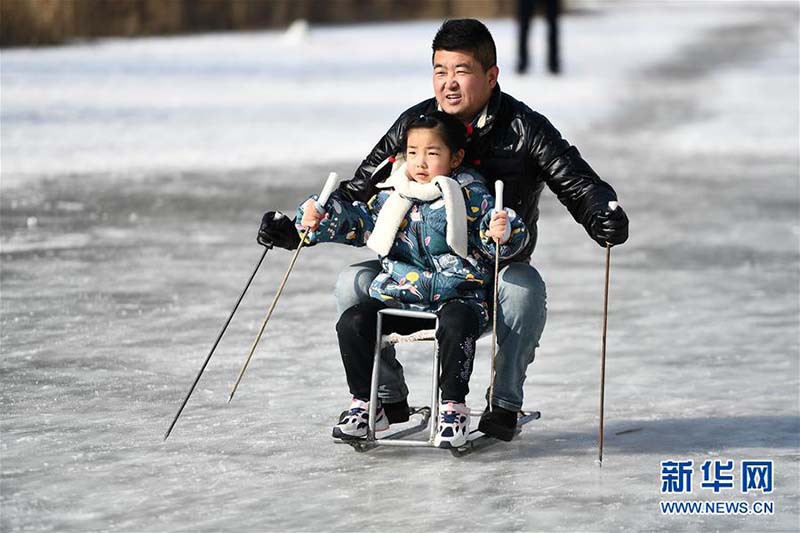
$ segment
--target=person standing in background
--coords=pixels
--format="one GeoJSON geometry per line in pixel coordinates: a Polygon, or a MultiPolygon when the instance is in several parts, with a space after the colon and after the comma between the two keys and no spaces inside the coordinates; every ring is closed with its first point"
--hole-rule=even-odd
{"type": "MultiPolygon", "coordinates": [[[[518,44],[518,52],[517,73],[522,74],[527,72],[529,65],[528,39],[530,24],[537,2],[536,0],[517,0],[517,15],[519,35],[518,44]]],[[[543,0],[548,30],[548,69],[551,74],[559,74],[561,70],[559,48],[559,34],[558,19],[560,12],[560,0],[543,0]]]]}

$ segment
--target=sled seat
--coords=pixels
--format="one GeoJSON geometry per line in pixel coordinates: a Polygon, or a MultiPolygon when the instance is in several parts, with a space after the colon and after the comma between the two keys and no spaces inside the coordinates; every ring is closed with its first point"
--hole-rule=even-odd
{"type": "Polygon", "coordinates": [[[427,330],[422,330],[406,335],[402,335],[396,332],[384,335],[381,335],[381,348],[398,344],[418,342],[421,341],[435,341],[436,329],[429,329],[427,330]]]}
{"type": "MultiPolygon", "coordinates": [[[[404,335],[395,332],[388,334],[384,334],[380,335],[380,345],[382,349],[388,346],[406,343],[410,343],[422,341],[435,341],[436,329],[426,329],[404,335]]],[[[491,334],[491,327],[487,327],[478,338],[481,339],[491,334]]],[[[413,312],[424,314],[428,318],[434,321],[437,317],[434,313],[422,312],[413,312]]],[[[391,311],[412,312],[414,311],[393,310],[391,311]]],[[[405,315],[396,315],[399,316],[407,316],[405,315]]],[[[382,312],[388,311],[384,309],[382,312]]]]}

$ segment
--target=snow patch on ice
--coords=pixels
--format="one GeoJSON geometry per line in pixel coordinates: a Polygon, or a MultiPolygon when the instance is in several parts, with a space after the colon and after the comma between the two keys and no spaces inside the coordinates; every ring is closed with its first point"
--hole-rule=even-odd
{"type": "Polygon", "coordinates": [[[57,250],[76,248],[87,246],[91,241],[91,236],[84,233],[70,233],[47,236],[40,235],[36,236],[29,236],[23,233],[16,233],[10,237],[0,239],[0,254],[5,254],[23,252],[57,250]]]}

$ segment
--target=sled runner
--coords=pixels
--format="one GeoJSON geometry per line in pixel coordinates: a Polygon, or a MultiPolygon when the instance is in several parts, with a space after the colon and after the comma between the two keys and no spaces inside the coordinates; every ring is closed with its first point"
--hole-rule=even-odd
{"type": "MultiPolygon", "coordinates": [[[[380,446],[411,447],[435,447],[433,443],[437,432],[439,400],[439,358],[435,334],[439,323],[436,313],[396,309],[383,309],[378,312],[377,327],[377,337],[371,381],[368,430],[365,438],[334,438],[335,442],[350,444],[357,452],[365,452],[380,446]],[[375,424],[378,399],[377,395],[380,373],[380,353],[385,346],[420,341],[434,341],[431,402],[430,407],[417,407],[410,410],[411,425],[400,430],[378,437],[375,430],[375,424]],[[434,329],[421,330],[408,335],[401,335],[396,333],[384,334],[382,327],[383,318],[387,315],[423,319],[432,321],[434,329]],[[407,438],[427,430],[425,440],[407,438]]],[[[466,444],[457,448],[448,448],[454,456],[460,457],[498,442],[498,440],[475,429],[471,431],[466,444]]],[[[540,418],[540,412],[534,411],[529,413],[519,412],[517,435],[521,430],[522,426],[533,420],[540,418]]],[[[471,412],[470,417],[480,417],[481,412],[471,412]]]]}
{"type": "MultiPolygon", "coordinates": [[[[413,444],[397,444],[398,441],[427,429],[430,419],[431,408],[427,407],[411,407],[410,412],[410,419],[414,422],[409,426],[384,436],[382,435],[372,440],[363,438],[345,439],[334,439],[335,443],[348,444],[358,452],[367,452],[381,445],[433,447],[432,441],[405,441],[413,444]],[[420,419],[413,420],[418,414],[420,419]]],[[[448,448],[452,455],[456,457],[463,457],[477,451],[487,448],[501,441],[485,434],[474,428],[470,433],[466,444],[457,448],[448,448]]],[[[541,417],[541,413],[537,411],[527,412],[520,411],[515,435],[519,435],[524,425],[541,417]]],[[[472,412],[471,417],[480,418],[481,412],[472,412]]],[[[347,414],[346,410],[342,415],[347,414]]]]}

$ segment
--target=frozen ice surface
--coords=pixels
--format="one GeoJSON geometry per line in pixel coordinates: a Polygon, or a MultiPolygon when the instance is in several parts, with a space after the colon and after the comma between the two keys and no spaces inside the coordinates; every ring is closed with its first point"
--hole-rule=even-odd
{"type": "MultiPolygon", "coordinates": [[[[428,95],[429,46],[437,21],[311,29],[300,38],[285,39],[279,32],[109,41],[38,50],[2,50],[2,227],[0,525],[2,531],[508,530],[797,530],[800,484],[800,312],[798,164],[798,6],[793,3],[649,3],[602,4],[599,13],[564,17],[565,77],[527,76],[513,75],[514,26],[510,20],[488,21],[499,43],[502,88],[544,112],[616,188],[632,222],[630,242],[612,252],[604,466],[596,465],[603,255],[548,191],[543,194],[540,240],[534,260],[548,284],[548,324],[526,385],[526,406],[544,413],[517,439],[460,460],[434,450],[379,449],[364,455],[331,443],[329,429],[348,398],[335,341],[333,287],[337,271],[348,262],[372,257],[367,251],[333,246],[304,250],[235,400],[226,405],[227,394],[289,260],[289,252],[272,250],[168,443],[161,438],[261,251],[253,241],[260,214],[268,208],[288,209],[320,187],[329,170],[348,174],[402,109],[428,95]],[[775,491],[770,495],[703,491],[697,470],[691,496],[660,495],[661,460],[774,459],[775,491]],[[663,516],[657,504],[661,499],[775,501],[774,516],[663,516]]],[[[403,349],[414,404],[427,397],[428,349],[403,349]]],[[[488,345],[483,340],[469,403],[480,410],[488,373],[488,345]]],[[[538,60],[543,32],[536,26],[538,60]]]]}

